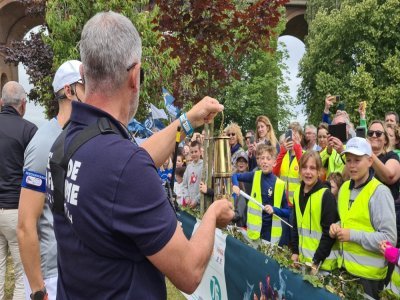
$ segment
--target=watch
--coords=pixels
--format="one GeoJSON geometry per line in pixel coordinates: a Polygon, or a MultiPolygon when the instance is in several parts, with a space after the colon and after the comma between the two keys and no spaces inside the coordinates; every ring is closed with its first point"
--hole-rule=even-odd
{"type": "Polygon", "coordinates": [[[42,300],[46,299],[47,293],[46,287],[41,288],[43,289],[37,291],[30,294],[30,299],[35,300],[42,300]]]}

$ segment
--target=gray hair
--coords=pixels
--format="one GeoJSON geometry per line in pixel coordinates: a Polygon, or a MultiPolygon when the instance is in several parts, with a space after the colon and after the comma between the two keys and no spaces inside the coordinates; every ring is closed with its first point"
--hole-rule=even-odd
{"type": "Polygon", "coordinates": [[[4,105],[18,106],[20,105],[22,101],[26,99],[26,93],[22,85],[15,81],[8,81],[4,86],[2,90],[2,96],[1,96],[3,104],[4,105]]]}
{"type": "Polygon", "coordinates": [[[314,125],[310,124],[307,124],[305,127],[305,131],[307,129],[311,129],[316,135],[317,133],[317,129],[314,125]]]}
{"type": "Polygon", "coordinates": [[[142,51],[141,46],[141,39],[136,29],[130,20],[126,16],[110,11],[98,13],[87,22],[84,27],[81,35],[80,46],[80,52],[81,58],[84,68],[84,73],[87,84],[86,88],[90,91],[97,89],[107,93],[118,89],[126,79],[128,75],[127,68],[134,63],[140,63],[142,51]]]}

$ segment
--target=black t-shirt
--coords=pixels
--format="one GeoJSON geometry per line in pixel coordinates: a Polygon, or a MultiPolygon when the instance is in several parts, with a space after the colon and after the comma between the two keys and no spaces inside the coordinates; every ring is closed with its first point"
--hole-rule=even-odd
{"type": "MultiPolygon", "coordinates": [[[[378,157],[379,160],[384,164],[390,159],[395,159],[393,160],[399,161],[399,157],[398,156],[395,152],[391,151],[390,151],[385,154],[380,154],[378,157]]],[[[384,185],[388,186],[391,192],[394,199],[394,200],[398,199],[399,195],[400,182],[398,180],[396,183],[389,185],[390,184],[386,184],[384,185]]],[[[382,181],[376,173],[375,172],[375,176],[378,180],[382,181]]]]}

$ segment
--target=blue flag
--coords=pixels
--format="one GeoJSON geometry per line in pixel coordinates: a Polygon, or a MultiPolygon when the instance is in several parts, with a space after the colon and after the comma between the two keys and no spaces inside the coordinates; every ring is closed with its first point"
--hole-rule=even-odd
{"type": "Polygon", "coordinates": [[[180,112],[179,108],[178,108],[172,104],[175,100],[175,98],[164,88],[162,88],[163,96],[165,105],[168,113],[172,119],[173,120],[174,120],[179,117],[180,112]]]}
{"type": "Polygon", "coordinates": [[[147,128],[135,119],[134,118],[129,122],[128,126],[128,130],[134,133],[135,136],[139,136],[143,138],[147,138],[151,136],[153,133],[152,131],[147,128]]]}
{"type": "Polygon", "coordinates": [[[166,106],[169,105],[173,104],[173,103],[175,100],[175,98],[169,93],[167,89],[163,87],[162,90],[164,101],[166,106]]]}

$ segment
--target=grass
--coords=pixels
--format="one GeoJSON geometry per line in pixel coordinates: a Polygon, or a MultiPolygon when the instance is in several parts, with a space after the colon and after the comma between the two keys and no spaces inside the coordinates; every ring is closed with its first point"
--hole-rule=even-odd
{"type": "Polygon", "coordinates": [[[167,299],[170,300],[182,300],[186,299],[180,291],[167,279],[166,278],[167,294],[167,299]]]}
{"type": "MultiPolygon", "coordinates": [[[[5,291],[5,295],[4,300],[8,300],[12,299],[14,287],[14,273],[12,259],[10,255],[8,255],[7,260],[7,269],[6,276],[5,291]]],[[[167,279],[166,278],[167,294],[167,299],[170,300],[182,300],[186,299],[180,291],[167,279]]]]}

